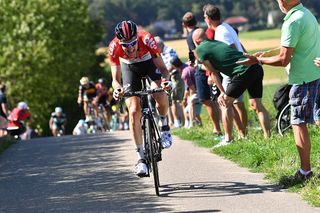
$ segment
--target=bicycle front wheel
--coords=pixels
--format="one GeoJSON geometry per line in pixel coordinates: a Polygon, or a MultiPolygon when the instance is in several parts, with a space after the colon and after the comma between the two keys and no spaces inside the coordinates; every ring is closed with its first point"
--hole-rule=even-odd
{"type": "Polygon", "coordinates": [[[152,122],[150,119],[147,119],[146,122],[145,130],[147,135],[146,136],[146,141],[149,145],[149,154],[151,163],[152,171],[154,179],[154,184],[156,195],[159,196],[160,194],[159,190],[160,184],[159,180],[158,163],[156,156],[157,152],[156,142],[155,135],[152,122]]]}

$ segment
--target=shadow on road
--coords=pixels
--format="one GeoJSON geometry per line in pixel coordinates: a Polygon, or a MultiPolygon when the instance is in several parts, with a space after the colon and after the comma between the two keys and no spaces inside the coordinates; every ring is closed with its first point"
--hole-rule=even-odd
{"type": "Polygon", "coordinates": [[[113,138],[107,135],[95,135],[83,137],[73,137],[69,136],[58,138],[41,138],[26,142],[16,143],[0,156],[0,212],[143,212],[166,212],[170,211],[170,207],[163,207],[155,195],[145,192],[146,185],[143,181],[136,178],[130,170],[133,167],[123,160],[121,155],[125,149],[131,149],[132,147],[123,146],[126,141],[113,138]]]}
{"type": "Polygon", "coordinates": [[[263,193],[267,191],[276,192],[280,191],[279,187],[275,185],[266,185],[248,184],[240,182],[222,182],[198,182],[180,183],[161,185],[160,190],[161,196],[166,197],[184,198],[191,197],[216,197],[235,196],[248,194],[252,194],[263,193]]]}

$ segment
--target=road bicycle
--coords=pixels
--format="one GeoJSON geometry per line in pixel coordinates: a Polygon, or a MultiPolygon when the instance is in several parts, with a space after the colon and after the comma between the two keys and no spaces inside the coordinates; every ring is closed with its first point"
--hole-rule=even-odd
{"type": "Polygon", "coordinates": [[[98,107],[98,115],[97,119],[98,125],[97,125],[99,130],[103,132],[107,131],[111,130],[110,129],[107,117],[107,112],[104,105],[100,103],[98,107]]]}
{"type": "Polygon", "coordinates": [[[88,103],[88,120],[86,120],[86,122],[88,126],[88,133],[90,134],[94,134],[98,132],[97,119],[93,105],[90,100],[88,103]]]}
{"type": "Polygon", "coordinates": [[[160,194],[159,189],[160,185],[159,176],[158,166],[158,162],[162,160],[161,151],[162,151],[161,138],[159,128],[156,122],[155,113],[154,115],[153,109],[152,98],[151,94],[162,92],[167,92],[163,88],[147,89],[147,79],[142,77],[142,87],[141,91],[127,92],[124,93],[124,97],[136,96],[140,97],[141,111],[142,112],[141,119],[141,125],[143,132],[143,142],[146,162],[148,169],[147,177],[150,177],[150,173],[153,173],[154,180],[154,184],[156,195],[159,196],[160,194]]]}

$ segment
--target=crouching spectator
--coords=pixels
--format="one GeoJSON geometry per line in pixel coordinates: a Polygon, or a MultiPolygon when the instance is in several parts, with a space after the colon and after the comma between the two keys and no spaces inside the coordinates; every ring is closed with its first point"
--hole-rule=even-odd
{"type": "Polygon", "coordinates": [[[75,127],[73,131],[73,135],[83,135],[87,134],[88,128],[88,126],[85,121],[86,120],[80,119],[75,127]]]}
{"type": "Polygon", "coordinates": [[[14,136],[15,138],[19,138],[21,134],[23,134],[26,130],[26,126],[29,126],[32,121],[31,114],[30,114],[28,105],[24,102],[19,102],[17,107],[13,109],[11,113],[8,117],[8,127],[7,129],[10,135],[14,136]],[[28,124],[25,122],[29,122],[28,124]]]}

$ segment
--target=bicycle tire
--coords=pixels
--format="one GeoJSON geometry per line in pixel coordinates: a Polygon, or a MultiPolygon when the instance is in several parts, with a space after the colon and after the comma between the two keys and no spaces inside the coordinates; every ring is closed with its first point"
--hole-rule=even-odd
{"type": "Polygon", "coordinates": [[[158,167],[158,162],[156,158],[156,154],[157,148],[155,143],[156,143],[155,137],[152,127],[152,122],[150,119],[146,119],[146,123],[145,130],[147,135],[146,136],[146,141],[149,145],[149,155],[151,163],[151,170],[153,174],[155,191],[157,196],[160,196],[159,188],[160,186],[159,176],[158,167]]]}
{"type": "Polygon", "coordinates": [[[278,133],[282,136],[283,136],[284,132],[291,128],[290,119],[290,104],[287,104],[281,111],[277,120],[277,125],[278,133]]]}

